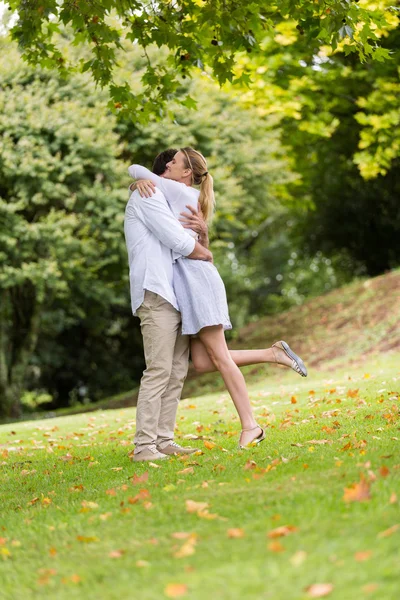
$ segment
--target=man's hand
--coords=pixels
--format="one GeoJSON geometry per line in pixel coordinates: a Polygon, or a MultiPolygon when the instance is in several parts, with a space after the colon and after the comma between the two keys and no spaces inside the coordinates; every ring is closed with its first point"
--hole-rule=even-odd
{"type": "Polygon", "coordinates": [[[199,206],[197,211],[189,205],[185,205],[190,211],[190,213],[186,212],[182,212],[180,220],[184,228],[192,229],[194,231],[199,234],[199,243],[207,249],[209,245],[208,232],[208,227],[199,206]]]}
{"type": "Polygon", "coordinates": [[[137,181],[133,183],[130,185],[130,189],[133,193],[136,189],[138,190],[141,197],[145,197],[148,198],[152,196],[155,191],[155,186],[153,182],[149,180],[137,180],[137,181]]]}
{"type": "Polygon", "coordinates": [[[196,242],[195,247],[193,251],[190,255],[187,256],[187,258],[198,260],[208,261],[213,263],[213,257],[212,253],[198,242],[196,242]]]}

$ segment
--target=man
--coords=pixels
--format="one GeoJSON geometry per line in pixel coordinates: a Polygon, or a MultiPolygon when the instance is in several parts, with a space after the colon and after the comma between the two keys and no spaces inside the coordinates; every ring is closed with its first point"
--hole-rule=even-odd
{"type": "MultiPolygon", "coordinates": [[[[134,461],[152,461],[165,459],[172,454],[191,454],[195,449],[180,446],[173,441],[177,407],[188,369],[189,337],[181,335],[181,320],[173,287],[172,251],[192,259],[212,261],[212,254],[187,233],[180,223],[174,217],[162,192],[156,187],[154,193],[148,197],[141,197],[137,190],[133,192],[126,207],[124,227],[129,261],[132,312],[140,318],[146,366],[140,386],[137,409],[134,461]]],[[[154,174],[163,175],[167,165],[177,151],[172,149],[158,154],[153,165],[154,174]]]]}

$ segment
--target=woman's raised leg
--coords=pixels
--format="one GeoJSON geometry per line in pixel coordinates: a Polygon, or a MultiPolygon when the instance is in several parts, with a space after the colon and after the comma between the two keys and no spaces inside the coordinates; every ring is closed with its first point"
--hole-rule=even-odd
{"type": "Polygon", "coordinates": [[[254,417],[243,374],[235,363],[231,355],[227,346],[222,325],[217,326],[204,327],[198,334],[215,369],[219,371],[231,396],[239,416],[242,427],[242,431],[240,439],[240,444],[245,446],[262,434],[262,430],[257,424],[254,417]]]}
{"type": "MultiPolygon", "coordinates": [[[[232,359],[238,367],[266,363],[275,363],[284,365],[290,367],[292,366],[292,362],[280,348],[270,348],[266,349],[244,350],[228,350],[232,359]]],[[[196,371],[200,373],[205,373],[214,372],[218,370],[211,359],[201,338],[191,338],[191,344],[190,348],[193,365],[196,371]]]]}

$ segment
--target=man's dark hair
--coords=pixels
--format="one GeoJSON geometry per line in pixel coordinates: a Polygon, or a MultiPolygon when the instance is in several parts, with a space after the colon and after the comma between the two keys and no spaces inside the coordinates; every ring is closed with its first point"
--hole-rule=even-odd
{"type": "Polygon", "coordinates": [[[152,169],[153,173],[157,175],[161,175],[165,172],[167,163],[170,162],[178,151],[179,150],[171,148],[164,151],[157,155],[154,161],[152,169]]]}

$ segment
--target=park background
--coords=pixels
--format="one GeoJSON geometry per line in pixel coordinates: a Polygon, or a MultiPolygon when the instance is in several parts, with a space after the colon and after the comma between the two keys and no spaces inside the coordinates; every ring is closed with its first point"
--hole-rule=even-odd
{"type": "Polygon", "coordinates": [[[183,598],[190,600],[305,600],[328,597],[332,600],[396,600],[399,596],[399,404],[400,358],[399,7],[387,0],[282,0],[278,2],[227,0],[187,0],[143,3],[135,0],[11,0],[0,6],[0,598],[6,600],[100,600],[183,598]],[[135,161],[149,166],[159,149],[190,144],[204,153],[215,181],[217,210],[209,231],[214,260],[225,282],[234,330],[228,334],[231,348],[266,347],[283,338],[305,359],[310,375],[305,379],[275,364],[243,368],[256,421],[266,430],[266,439],[259,447],[238,450],[240,423],[219,375],[189,372],[174,434],[178,443],[197,446],[197,453],[157,463],[131,464],[137,388],[144,365],[139,323],[131,314],[123,221],[128,192],[127,166],[135,161]]]}
{"type": "MultiPolygon", "coordinates": [[[[256,51],[254,38],[248,33],[247,51],[238,54],[233,77],[224,72],[193,66],[190,54],[178,53],[179,72],[168,67],[168,52],[150,45],[144,49],[125,38],[117,52],[114,81],[129,84],[133,95],[146,94],[146,87],[162,83],[166,89],[155,114],[156,101],[124,111],[123,102],[110,101],[109,89],[94,85],[89,49],[72,43],[67,27],[56,33],[64,56],[83,66],[84,73],[52,70],[25,63],[7,29],[16,23],[11,11],[3,10],[0,61],[1,144],[0,157],[0,264],[0,417],[7,419],[42,410],[84,406],[136,389],[144,366],[139,321],[131,316],[127,258],[123,235],[123,216],[128,194],[127,166],[135,161],[151,167],[153,156],[166,147],[194,146],[206,156],[215,182],[217,210],[209,231],[214,259],[226,285],[233,327],[232,341],[243,325],[303,304],[307,299],[323,294],[353,280],[375,276],[396,268],[400,262],[399,163],[399,33],[397,9],[384,1],[371,4],[365,0],[361,3],[366,10],[380,10],[380,26],[374,28],[379,46],[373,60],[345,51],[346,25],[342,25],[337,50],[315,38],[310,40],[295,19],[276,17],[273,29],[266,30],[256,51]]],[[[215,35],[209,47],[219,50],[215,35]]],[[[40,63],[37,52],[32,60],[40,63]]]]}

